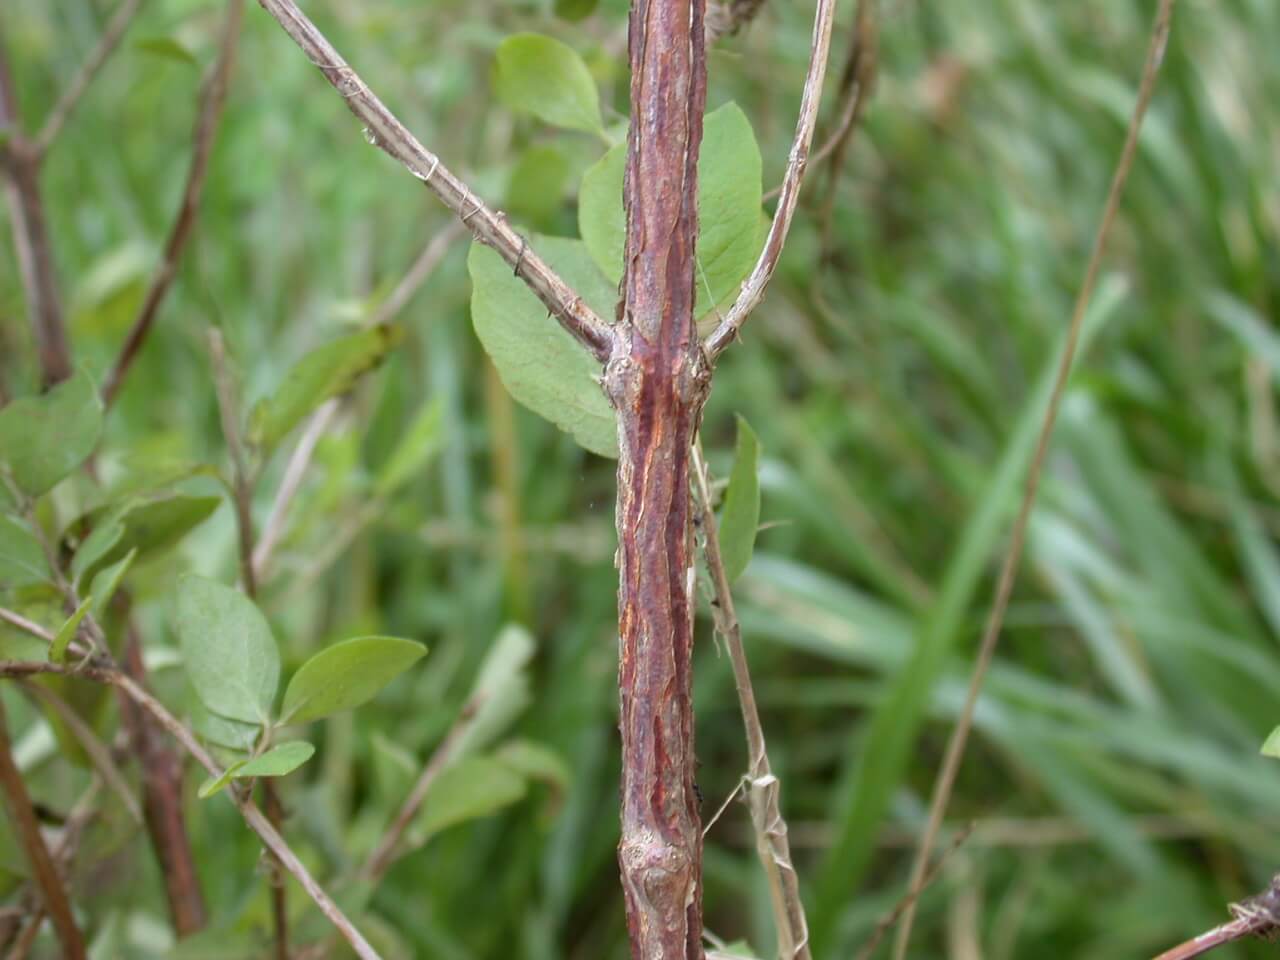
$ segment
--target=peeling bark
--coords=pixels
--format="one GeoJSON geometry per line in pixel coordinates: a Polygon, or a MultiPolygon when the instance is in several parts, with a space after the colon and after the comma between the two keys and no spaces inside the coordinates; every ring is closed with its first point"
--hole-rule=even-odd
{"type": "Polygon", "coordinates": [[[620,456],[618,478],[620,684],[622,749],[622,831],[619,852],[633,957],[637,960],[701,960],[701,825],[693,779],[695,763],[691,681],[693,629],[693,550],[690,522],[690,455],[709,384],[709,369],[694,326],[696,210],[696,167],[705,101],[704,0],[634,0],[630,20],[631,112],[625,192],[628,222],[620,324],[603,383],[618,413],[620,456]]]}

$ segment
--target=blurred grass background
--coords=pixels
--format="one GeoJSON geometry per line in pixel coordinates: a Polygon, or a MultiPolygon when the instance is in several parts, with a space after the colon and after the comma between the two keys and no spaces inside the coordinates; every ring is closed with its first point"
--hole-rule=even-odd
{"type": "MultiPolygon", "coordinates": [[[[938,2],[881,0],[880,81],[842,169],[815,166],[771,296],[719,368],[704,430],[723,475],[736,412],[747,416],[765,444],[763,533],[739,594],[749,652],[821,960],[849,957],[899,895],[950,721],[956,713],[1019,488],[1020,431],[1069,313],[1132,101],[1154,4],[1129,0],[938,2]],[[939,630],[952,650],[905,771],[862,771],[869,719],[924,629],[939,630]],[[865,777],[879,775],[889,815],[867,816],[865,777]],[[832,244],[824,250],[819,212],[833,179],[832,244]]],[[[1183,0],[1095,303],[1095,330],[1064,406],[1017,591],[949,819],[979,824],[922,902],[914,957],[1145,957],[1212,924],[1280,867],[1280,768],[1256,751],[1280,716],[1280,433],[1276,412],[1280,116],[1280,7],[1270,0],[1183,0]]],[[[624,958],[626,933],[615,867],[617,758],[611,466],[507,399],[471,332],[462,242],[402,315],[409,338],[322,445],[264,600],[293,667],[326,641],[362,628],[422,639],[432,647],[424,666],[356,715],[327,722],[320,759],[285,784],[292,838],[324,875],[369,849],[412,774],[455,716],[481,658],[505,622],[523,622],[538,640],[532,703],[518,728],[561,752],[573,774],[563,798],[534,796],[501,816],[447,832],[396,865],[372,903],[393,957],[624,958]],[[441,457],[370,524],[355,529],[371,476],[425,400],[446,407],[441,457]]],[[[251,3],[196,236],[158,324],[109,419],[101,465],[107,477],[158,475],[175,462],[224,459],[203,332],[214,323],[226,333],[248,403],[272,388],[295,359],[367,314],[448,218],[415,181],[367,144],[340,101],[268,16],[251,3]]],[[[132,319],[181,191],[200,69],[211,60],[222,5],[204,0],[152,0],[55,146],[43,178],[76,359],[100,379],[132,319]]],[[[306,9],[404,121],[491,202],[544,232],[574,234],[576,181],[602,144],[515,117],[494,102],[487,82],[493,47],[519,29],[554,33],[588,58],[614,122],[625,112],[624,3],[610,0],[578,24],[556,19],[547,0],[315,2],[306,9]]],[[[808,52],[811,6],[770,0],[752,28],[711,54],[710,105],[734,98],[752,119],[764,154],[766,190],[781,178],[808,52]]],[[[96,38],[110,6],[89,0],[10,0],[3,13],[5,40],[27,125],[36,126],[96,38]]],[[[192,802],[191,825],[218,937],[183,956],[246,956],[237,939],[266,925],[267,895],[254,877],[256,846],[228,804],[192,802]]],[[[166,955],[163,896],[142,834],[122,837],[81,887],[98,930],[115,929],[121,956],[166,955]]],[[[774,939],[745,809],[733,805],[707,836],[707,928],[767,953],[774,939]]],[[[707,816],[734,787],[746,763],[730,672],[702,618],[696,676],[701,787],[707,816]]],[[[186,562],[153,564],[135,577],[149,644],[171,647],[166,598],[181,568],[232,577],[235,526],[229,505],[185,543],[186,562]]],[[[0,372],[11,395],[34,388],[35,366],[11,244],[0,258],[0,372]]],[[[36,786],[55,798],[71,776],[50,758],[36,786]]],[[[838,73],[853,9],[841,9],[832,73],[838,73]]],[[[256,505],[265,517],[284,457],[276,457],[256,505]]],[[[1268,955],[1259,944],[1222,950],[1222,958],[1268,955]]]]}

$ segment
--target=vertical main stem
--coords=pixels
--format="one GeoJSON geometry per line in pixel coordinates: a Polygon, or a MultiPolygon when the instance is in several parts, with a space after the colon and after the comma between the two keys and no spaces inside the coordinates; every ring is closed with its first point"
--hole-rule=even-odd
{"type": "Polygon", "coordinates": [[[631,111],[625,190],[627,233],[621,322],[605,375],[605,388],[618,413],[620,449],[618,482],[620,685],[623,765],[620,860],[634,960],[701,960],[701,826],[694,782],[694,728],[691,695],[693,624],[693,557],[690,518],[690,455],[710,377],[694,323],[697,160],[705,101],[704,0],[633,0],[630,23],[631,111]]]}

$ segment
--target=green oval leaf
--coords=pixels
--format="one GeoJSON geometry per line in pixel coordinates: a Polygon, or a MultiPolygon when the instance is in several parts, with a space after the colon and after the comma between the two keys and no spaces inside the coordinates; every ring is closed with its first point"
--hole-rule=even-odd
{"type": "Polygon", "coordinates": [[[335,644],[314,655],[299,668],[287,687],[282,708],[282,723],[311,721],[359,706],[371,699],[385,686],[420,659],[426,652],[426,647],[418,642],[392,637],[371,636],[352,639],[335,644]]]}
{"type": "Polygon", "coordinates": [[[268,776],[273,777],[284,776],[296,769],[312,757],[316,749],[311,743],[304,741],[292,741],[275,746],[261,755],[246,762],[237,769],[235,777],[242,778],[268,776]]]}
{"type": "Polygon", "coordinates": [[[377,367],[402,338],[403,329],[394,325],[379,325],[335,340],[309,353],[292,368],[275,394],[255,405],[250,424],[250,442],[266,450],[271,449],[305,417],[324,401],[349,391],[361,376],[377,367]]]}
{"type": "Polygon", "coordinates": [[[482,748],[500,736],[529,704],[531,698],[528,666],[536,650],[533,636],[522,626],[510,623],[500,631],[481,664],[467,701],[476,705],[476,712],[468,728],[456,745],[459,754],[482,748]]]}
{"type": "MultiPolygon", "coordinates": [[[[560,325],[495,252],[474,242],[467,261],[472,283],[471,316],[478,336],[514,399],[558,426],[585,448],[606,457],[617,457],[617,434],[614,412],[597,381],[602,367],[560,325]]],[[[595,267],[580,240],[534,236],[533,246],[558,274],[601,316],[612,316],[617,291],[595,267]]]]}
{"type": "MultiPolygon", "coordinates": [[[[696,314],[700,317],[737,293],[740,285],[755,264],[762,240],[759,228],[762,199],[761,155],[748,119],[736,104],[729,102],[706,115],[698,167],[698,220],[697,261],[699,270],[696,314]]],[[[623,184],[627,145],[619,143],[584,174],[579,197],[579,230],[590,254],[607,278],[616,283],[622,278],[626,224],[623,206],[623,184]]]]}
{"type": "Polygon", "coordinates": [[[269,715],[279,678],[279,654],[268,624],[254,603],[239,591],[196,575],[186,575],[179,580],[177,591],[177,631],[188,674],[197,695],[209,710],[224,717],[249,723],[263,722],[269,715]]]}
{"type": "Polygon", "coordinates": [[[532,33],[524,33],[505,38],[496,51],[493,75],[495,93],[512,110],[529,113],[551,125],[593,133],[603,132],[597,89],[587,66],[573,48],[551,37],[532,33]]]}
{"type": "Polygon", "coordinates": [[[428,837],[457,824],[491,815],[521,799],[526,791],[525,780],[509,766],[488,756],[472,756],[463,758],[442,772],[428,791],[419,818],[420,829],[428,837]]]}
{"type": "Polygon", "coordinates": [[[0,514],[0,587],[18,587],[50,581],[50,573],[42,547],[27,525],[16,518],[0,514]]]}
{"type": "Polygon", "coordinates": [[[730,584],[746,570],[752,555],[759,522],[761,500],[758,476],[759,442],[754,432],[745,419],[739,416],[737,420],[737,436],[735,448],[735,458],[720,520],[719,532],[722,559],[730,584]]]}
{"type": "Polygon", "coordinates": [[[49,653],[49,659],[56,663],[65,663],[67,648],[76,635],[80,624],[93,605],[93,597],[89,596],[83,601],[57,632],[50,646],[49,653]]]}
{"type": "Polygon", "coordinates": [[[18,488],[30,496],[37,496],[49,490],[91,455],[98,441],[102,429],[103,409],[97,390],[89,376],[81,370],[43,395],[14,400],[0,410],[0,464],[8,468],[18,488]]]}

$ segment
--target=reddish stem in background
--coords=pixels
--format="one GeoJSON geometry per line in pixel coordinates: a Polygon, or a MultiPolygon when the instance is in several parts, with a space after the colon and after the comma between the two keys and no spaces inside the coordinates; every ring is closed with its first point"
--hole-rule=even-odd
{"type": "Polygon", "coordinates": [[[697,161],[705,101],[704,0],[634,0],[630,18],[631,110],[625,192],[627,231],[621,328],[605,373],[605,388],[617,410],[620,448],[617,501],[622,762],[620,867],[624,885],[632,956],[638,960],[701,959],[701,829],[693,776],[695,763],[691,681],[693,627],[690,454],[710,378],[694,324],[697,161]]]}

